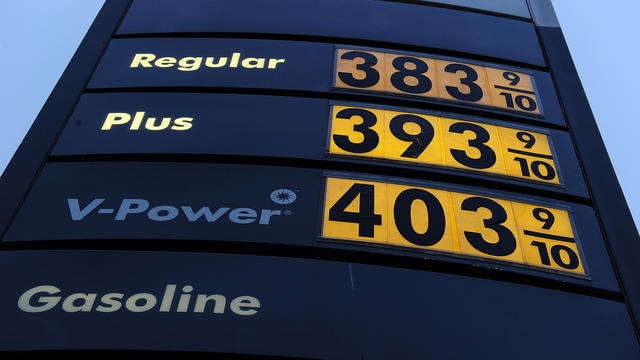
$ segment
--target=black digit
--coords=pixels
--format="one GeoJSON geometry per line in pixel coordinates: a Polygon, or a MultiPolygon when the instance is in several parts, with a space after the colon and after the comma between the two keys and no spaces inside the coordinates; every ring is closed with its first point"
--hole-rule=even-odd
{"type": "Polygon", "coordinates": [[[416,115],[406,114],[400,114],[391,119],[389,126],[391,132],[397,139],[411,143],[401,155],[401,157],[418,158],[427,147],[433,139],[435,131],[431,123],[425,119],[416,115]],[[420,131],[417,135],[409,134],[404,130],[404,125],[407,123],[412,123],[416,124],[420,127],[420,131]]]}
{"type": "Polygon", "coordinates": [[[570,248],[566,246],[562,245],[554,245],[551,249],[551,255],[554,261],[561,267],[570,270],[576,269],[579,265],[579,259],[576,253],[570,248]],[[563,251],[568,255],[569,260],[568,264],[564,262],[560,252],[563,251]]]}
{"type": "Polygon", "coordinates": [[[329,210],[329,220],[354,223],[358,223],[358,235],[362,237],[374,237],[374,225],[382,225],[382,216],[374,213],[374,185],[355,183],[344,194],[329,210]],[[344,211],[359,195],[359,212],[344,211]]]}
{"type": "Polygon", "coordinates": [[[529,171],[527,159],[519,157],[515,157],[514,160],[519,162],[521,170],[522,175],[528,177],[530,177],[530,171],[529,171]]]}
{"type": "Polygon", "coordinates": [[[455,160],[461,164],[474,169],[487,169],[494,165],[496,161],[496,156],[494,151],[490,147],[484,144],[490,139],[490,134],[482,127],[471,123],[463,122],[458,122],[451,125],[448,132],[458,133],[461,134],[465,131],[472,131],[476,136],[474,139],[468,140],[468,145],[479,150],[480,152],[480,157],[476,159],[468,156],[465,151],[457,149],[451,149],[450,151],[455,160]]]}
{"type": "MultiPolygon", "coordinates": [[[[550,180],[555,179],[556,175],[555,171],[551,165],[543,161],[536,160],[532,162],[530,166],[531,170],[535,176],[541,179],[546,180],[550,180]],[[545,168],[544,169],[545,174],[542,173],[541,168],[545,168]]],[[[530,177],[529,165],[526,158],[516,157],[515,156],[514,160],[519,162],[521,170],[522,176],[530,177]]]]}
{"type": "Polygon", "coordinates": [[[473,81],[478,80],[478,75],[474,69],[464,64],[449,64],[444,69],[445,72],[451,73],[455,73],[458,71],[465,71],[466,77],[460,79],[460,83],[467,86],[469,89],[468,93],[463,93],[456,87],[450,86],[446,86],[446,89],[451,96],[458,100],[474,102],[482,99],[483,95],[482,88],[473,81]]]}
{"type": "MultiPolygon", "coordinates": [[[[526,111],[534,111],[537,109],[537,105],[534,99],[525,95],[517,95],[515,98],[515,102],[518,107],[526,111]],[[524,103],[526,99],[526,104],[524,103]]],[[[514,101],[513,97],[511,93],[501,92],[498,94],[504,96],[507,108],[514,108],[514,101]]]]}
{"type": "Polygon", "coordinates": [[[439,242],[443,237],[445,230],[445,216],[443,207],[434,195],[422,189],[407,189],[400,193],[395,201],[394,208],[394,217],[397,229],[404,239],[415,245],[424,246],[432,246],[439,242]],[[425,233],[417,233],[413,227],[411,219],[411,208],[414,201],[421,200],[426,206],[428,215],[427,222],[428,226],[425,233]]]}
{"type": "Polygon", "coordinates": [[[529,149],[533,147],[536,141],[536,140],[535,136],[529,133],[523,131],[519,131],[516,135],[517,139],[525,144],[524,148],[529,149]]]}
{"type": "Polygon", "coordinates": [[[393,67],[398,71],[392,74],[390,79],[393,86],[397,88],[398,90],[414,94],[420,94],[428,92],[432,87],[432,83],[430,79],[422,74],[428,71],[428,65],[423,61],[416,58],[404,56],[400,56],[395,58],[392,62],[393,67]],[[412,77],[416,79],[418,83],[415,85],[410,85],[405,82],[405,77],[412,77]],[[407,62],[415,65],[415,69],[408,69],[406,66],[407,62]]]}
{"type": "Polygon", "coordinates": [[[536,176],[541,179],[546,180],[550,180],[555,179],[556,175],[555,171],[551,165],[543,161],[533,161],[531,164],[531,169],[535,176],[536,176]],[[544,175],[542,174],[541,167],[545,169],[546,174],[544,175]]]}
{"type": "Polygon", "coordinates": [[[515,100],[516,104],[522,109],[526,111],[532,111],[536,110],[537,106],[537,105],[534,99],[525,95],[516,95],[515,100]],[[527,103],[525,106],[525,99],[527,103]]]}
{"type": "Polygon", "coordinates": [[[373,86],[380,80],[380,75],[374,67],[378,62],[377,58],[372,54],[361,51],[350,51],[344,53],[341,57],[341,59],[352,60],[356,58],[360,58],[364,59],[364,63],[356,65],[356,69],[364,72],[366,76],[362,79],[356,79],[351,73],[339,72],[338,75],[341,81],[350,86],[361,88],[365,88],[373,86]]]}
{"type": "Polygon", "coordinates": [[[513,98],[511,93],[503,92],[501,92],[498,94],[504,96],[507,108],[514,108],[514,105],[513,98]]]}
{"type": "Polygon", "coordinates": [[[503,76],[505,79],[510,81],[510,85],[514,86],[518,84],[520,80],[520,78],[516,73],[512,72],[505,72],[504,71],[503,76]]]}
{"type": "Polygon", "coordinates": [[[342,135],[334,134],[333,139],[337,146],[343,150],[354,153],[365,153],[371,151],[377,147],[379,143],[379,135],[370,128],[377,123],[377,119],[374,113],[362,108],[347,108],[340,111],[336,114],[336,118],[341,119],[350,119],[355,116],[359,116],[363,119],[362,123],[353,125],[353,130],[362,134],[364,137],[363,141],[359,143],[352,143],[347,135],[342,135]]]}
{"type": "Polygon", "coordinates": [[[550,260],[545,242],[533,241],[532,240],[531,245],[535,246],[538,248],[539,256],[540,254],[541,263],[545,265],[551,265],[550,260]]]}
{"type": "Polygon", "coordinates": [[[498,234],[498,241],[494,243],[487,242],[480,233],[465,231],[464,233],[467,240],[474,248],[483,253],[495,256],[506,256],[511,254],[516,250],[517,244],[514,234],[506,227],[502,225],[507,219],[507,213],[501,205],[491,199],[480,197],[469,197],[462,202],[461,207],[462,210],[478,212],[476,211],[480,208],[488,209],[491,213],[491,218],[483,220],[485,227],[494,231],[498,234]]]}
{"type": "Polygon", "coordinates": [[[535,219],[539,221],[544,223],[542,227],[542,229],[543,229],[547,230],[551,228],[554,223],[555,219],[555,218],[552,212],[546,209],[542,208],[535,208],[532,212],[535,219]],[[541,216],[544,214],[546,216],[541,216]]]}

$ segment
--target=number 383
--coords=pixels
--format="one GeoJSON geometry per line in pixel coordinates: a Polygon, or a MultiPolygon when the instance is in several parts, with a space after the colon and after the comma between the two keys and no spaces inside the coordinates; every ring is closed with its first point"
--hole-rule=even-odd
{"type": "Polygon", "coordinates": [[[327,183],[322,238],[350,241],[359,243],[402,247],[415,250],[426,250],[491,259],[580,274],[586,274],[568,211],[484,196],[479,196],[442,190],[378,182],[333,178],[328,178],[327,183]]]}
{"type": "Polygon", "coordinates": [[[339,88],[344,88],[437,98],[496,107],[529,113],[541,114],[531,74],[454,61],[408,55],[363,50],[337,49],[335,85],[339,88]]]}

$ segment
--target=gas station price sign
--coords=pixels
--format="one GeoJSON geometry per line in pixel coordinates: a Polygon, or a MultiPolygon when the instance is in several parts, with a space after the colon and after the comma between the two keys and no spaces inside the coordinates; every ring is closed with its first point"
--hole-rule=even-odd
{"type": "Polygon", "coordinates": [[[364,157],[418,164],[425,164],[493,174],[553,184],[560,184],[557,168],[548,136],[542,133],[514,128],[414,113],[402,112],[370,108],[334,105],[331,112],[329,154],[343,156],[364,157]]]}
{"type": "Polygon", "coordinates": [[[526,73],[448,60],[374,51],[336,48],[335,87],[353,90],[371,91],[433,98],[489,106],[532,114],[542,114],[539,97],[535,89],[533,77],[526,73]]]}
{"type": "Polygon", "coordinates": [[[582,275],[586,274],[580,247],[575,237],[570,213],[566,210],[490,197],[429,188],[361,180],[327,177],[322,232],[322,237],[367,245],[399,247],[411,250],[432,251],[455,255],[496,260],[527,265],[533,267],[582,275]]]}

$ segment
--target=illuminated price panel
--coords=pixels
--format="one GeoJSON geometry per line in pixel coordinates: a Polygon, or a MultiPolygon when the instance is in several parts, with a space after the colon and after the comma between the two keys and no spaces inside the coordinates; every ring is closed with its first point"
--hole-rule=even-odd
{"type": "Polygon", "coordinates": [[[386,160],[442,166],[501,175],[556,184],[560,183],[557,168],[548,136],[542,133],[507,127],[421,114],[360,107],[343,106],[333,105],[331,118],[329,154],[377,158],[386,160]]]}
{"type": "Polygon", "coordinates": [[[534,195],[523,196],[497,188],[490,191],[481,188],[394,178],[368,178],[358,175],[295,167],[197,162],[125,161],[54,161],[46,164],[1,241],[19,246],[34,242],[75,242],[93,246],[101,244],[138,244],[142,246],[173,243],[177,246],[215,246],[222,243],[238,248],[255,249],[256,244],[275,247],[274,254],[291,246],[315,256],[326,249],[348,249],[354,261],[373,251],[402,267],[409,261],[418,265],[426,252],[438,257],[444,266],[473,262],[482,268],[503,266],[505,271],[541,278],[553,279],[611,291],[619,291],[593,209],[588,205],[558,200],[552,202],[534,195]],[[317,226],[324,215],[324,231],[317,226]]]}
{"type": "Polygon", "coordinates": [[[489,181],[496,181],[584,198],[588,195],[569,133],[561,130],[510,123],[489,118],[411,108],[296,97],[235,94],[156,93],[90,93],[82,96],[52,152],[51,156],[70,156],[132,154],[172,154],[222,157],[231,156],[254,156],[322,161],[349,167],[356,163],[384,167],[389,171],[400,168],[424,175],[425,169],[445,180],[444,173],[489,181]],[[376,122],[373,126],[364,124],[364,119],[376,122]],[[488,136],[486,143],[480,136],[488,136]]]}
{"type": "Polygon", "coordinates": [[[532,114],[541,114],[540,102],[534,86],[533,76],[525,73],[454,61],[401,54],[338,48],[336,54],[335,88],[340,88],[382,92],[396,94],[421,96],[446,100],[490,106],[532,114]]]}
{"type": "Polygon", "coordinates": [[[322,238],[346,240],[361,243],[439,252],[472,257],[478,257],[527,265],[533,267],[582,275],[586,274],[579,245],[574,234],[571,215],[565,210],[496,198],[428,188],[378,182],[328,177],[326,185],[322,238]]]}

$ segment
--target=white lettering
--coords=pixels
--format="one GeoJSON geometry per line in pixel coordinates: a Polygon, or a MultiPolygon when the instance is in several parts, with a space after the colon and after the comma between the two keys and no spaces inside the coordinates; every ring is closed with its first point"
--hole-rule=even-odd
{"type": "Polygon", "coordinates": [[[79,293],[75,293],[68,296],[63,302],[62,307],[64,311],[69,312],[79,312],[77,311],[87,312],[91,311],[96,298],[97,294],[94,293],[90,294],[79,293]],[[81,300],[81,305],[74,304],[77,300],[81,300]]]}
{"type": "Polygon", "coordinates": [[[225,207],[220,207],[216,212],[212,214],[209,207],[203,207],[199,209],[195,214],[190,206],[182,206],[181,208],[185,214],[188,220],[192,222],[197,220],[204,215],[208,223],[209,222],[214,222],[227,212],[231,208],[225,207]]]}
{"type": "MultiPolygon", "coordinates": [[[[203,218],[206,222],[213,223],[219,220],[223,215],[228,214],[228,218],[231,222],[239,224],[247,224],[254,223],[258,219],[259,224],[264,225],[269,225],[273,216],[278,216],[282,215],[282,210],[261,209],[259,216],[257,211],[253,208],[243,207],[232,209],[229,207],[219,207],[213,212],[208,206],[204,206],[196,210],[190,206],[182,206],[178,207],[169,205],[161,205],[150,208],[150,201],[143,199],[132,199],[127,198],[122,199],[115,216],[114,220],[118,221],[122,221],[126,220],[129,214],[137,214],[146,212],[146,216],[151,220],[161,222],[170,221],[176,219],[180,214],[180,208],[189,222],[196,222],[203,218]]],[[[82,220],[100,206],[106,199],[94,199],[84,207],[81,207],[78,198],[69,198],[67,201],[72,220],[77,221],[82,220]]],[[[100,214],[112,214],[115,210],[111,208],[101,208],[96,211],[100,214]]]]}
{"type": "Polygon", "coordinates": [[[245,224],[254,222],[257,216],[257,214],[255,210],[248,208],[239,208],[232,210],[230,214],[229,213],[229,218],[232,222],[241,224],[245,224]]]}
{"type": "Polygon", "coordinates": [[[147,311],[151,309],[156,305],[157,301],[156,297],[151,294],[147,293],[141,293],[130,296],[127,300],[125,304],[126,308],[130,311],[135,312],[143,312],[147,311]],[[145,302],[141,305],[138,305],[138,300],[142,300],[145,302]]]}
{"type": "Polygon", "coordinates": [[[116,215],[115,220],[125,220],[127,215],[133,213],[140,213],[145,211],[149,206],[149,201],[142,199],[123,199],[119,209],[116,215]],[[135,205],[135,207],[131,206],[135,205]]]}
{"type": "Polygon", "coordinates": [[[266,225],[270,223],[271,216],[276,215],[281,215],[281,210],[262,209],[261,213],[260,218],[259,224],[266,225]]]}
{"type": "MultiPolygon", "coordinates": [[[[25,291],[18,299],[18,308],[25,312],[32,313],[44,312],[55,308],[63,298],[61,289],[51,285],[40,285],[25,291]],[[57,296],[42,296],[55,294],[61,294],[57,296]]],[[[68,313],[85,312],[92,312],[98,293],[87,293],[79,292],[67,295],[62,302],[61,310],[68,313]]],[[[124,303],[124,307],[130,312],[137,313],[151,311],[157,304],[157,296],[151,293],[142,292],[130,295],[124,303]]],[[[227,299],[224,295],[218,294],[209,295],[205,294],[197,294],[193,313],[204,313],[208,304],[213,300],[212,313],[219,314],[224,314],[227,307],[227,299]]],[[[259,300],[252,296],[240,296],[232,299],[228,308],[235,314],[244,316],[256,314],[261,305],[259,300]]],[[[122,300],[126,297],[124,293],[112,292],[101,296],[99,305],[95,307],[95,311],[103,313],[115,312],[123,308],[122,300]]],[[[170,312],[177,285],[173,284],[166,284],[158,312],[170,312]]],[[[195,288],[190,285],[184,285],[175,312],[184,313],[188,312],[191,293],[195,288]]]]}
{"type": "Polygon", "coordinates": [[[103,312],[112,312],[116,311],[120,309],[122,305],[120,301],[114,299],[121,300],[125,295],[121,293],[109,293],[102,296],[100,300],[102,304],[107,305],[107,306],[100,305],[96,307],[96,311],[103,312]]]}
{"type": "Polygon", "coordinates": [[[215,294],[217,295],[198,295],[195,303],[194,312],[198,312],[200,313],[204,312],[205,308],[206,302],[212,299],[215,303],[213,311],[215,313],[224,313],[224,309],[226,304],[226,299],[224,296],[215,294]]]}
{"type": "Polygon", "coordinates": [[[253,315],[257,313],[253,308],[260,308],[260,303],[258,299],[254,297],[250,296],[241,296],[236,298],[231,302],[230,307],[231,311],[239,315],[253,315]],[[242,307],[248,308],[252,308],[248,310],[242,309],[242,307]]]}
{"type": "Polygon", "coordinates": [[[19,297],[18,302],[18,307],[22,310],[26,312],[32,313],[43,312],[51,309],[57,305],[61,298],[58,296],[50,297],[52,296],[42,296],[38,298],[38,303],[44,303],[44,305],[36,306],[31,306],[31,300],[34,295],[40,293],[45,293],[51,295],[56,294],[61,292],[61,290],[55,286],[45,285],[41,285],[28,290],[19,297]]]}
{"type": "Polygon", "coordinates": [[[81,220],[92,211],[102,203],[106,199],[95,199],[90,202],[84,209],[80,209],[79,200],[75,198],[71,199],[67,199],[68,204],[71,215],[72,220],[76,221],[81,220]]]}
{"type": "Polygon", "coordinates": [[[173,219],[178,216],[179,212],[177,208],[170,206],[158,206],[153,208],[149,211],[147,215],[151,220],[158,221],[168,221],[173,219]],[[159,213],[166,212],[166,214],[162,215],[159,213]]]}
{"type": "Polygon", "coordinates": [[[160,307],[160,312],[169,312],[170,310],[173,299],[175,293],[176,285],[172,284],[166,286],[165,290],[160,307]]]}
{"type": "Polygon", "coordinates": [[[182,288],[183,292],[188,294],[183,294],[180,296],[176,312],[186,312],[188,311],[188,307],[191,295],[187,293],[192,292],[193,288],[193,287],[189,285],[187,285],[182,288]]]}

